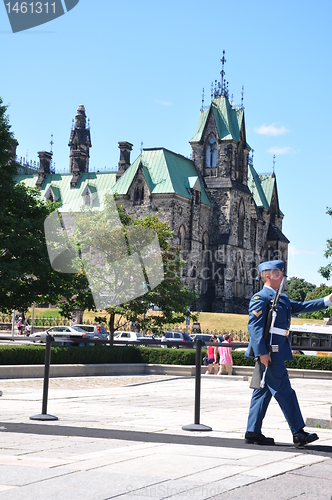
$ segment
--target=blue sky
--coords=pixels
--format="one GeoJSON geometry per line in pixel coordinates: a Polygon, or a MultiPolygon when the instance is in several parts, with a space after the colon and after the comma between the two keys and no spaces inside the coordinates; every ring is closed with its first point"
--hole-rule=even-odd
{"type": "Polygon", "coordinates": [[[209,105],[211,81],[220,79],[222,50],[226,51],[225,77],[235,102],[240,103],[243,85],[247,141],[254,150],[254,166],[259,173],[272,171],[274,154],[280,206],[284,215],[283,231],[290,241],[288,273],[318,285],[324,282],[317,269],[328,262],[323,256],[327,239],[332,237],[332,220],[326,213],[326,207],[332,205],[331,185],[329,173],[332,163],[330,128],[331,96],[331,64],[330,60],[332,4],[327,0],[280,0],[274,3],[263,0],[214,1],[178,0],[80,0],[79,4],[68,13],[49,23],[23,32],[12,34],[4,5],[0,5],[0,42],[1,46],[0,95],[9,108],[10,123],[19,143],[18,155],[37,161],[37,151],[50,149],[51,134],[53,134],[53,156],[57,171],[69,171],[68,143],[72,122],[79,104],[84,104],[90,121],[92,144],[90,163],[92,169],[115,168],[119,158],[118,141],[128,141],[134,144],[132,161],[139,155],[142,141],[144,147],[165,147],[189,157],[191,151],[189,141],[196,131],[204,87],[205,91],[205,105],[209,105]]]}

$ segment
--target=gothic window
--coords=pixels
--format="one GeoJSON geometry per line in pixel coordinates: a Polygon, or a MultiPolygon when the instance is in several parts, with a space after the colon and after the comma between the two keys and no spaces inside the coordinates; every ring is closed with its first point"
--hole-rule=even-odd
{"type": "Polygon", "coordinates": [[[209,253],[213,254],[212,253],[211,249],[209,252],[208,248],[209,244],[209,239],[208,234],[206,231],[203,235],[202,242],[202,265],[201,276],[202,280],[201,289],[201,293],[206,293],[208,288],[209,268],[209,261],[212,260],[212,256],[210,260],[210,256],[209,253]]]}
{"type": "Polygon", "coordinates": [[[143,203],[144,199],[144,186],[141,187],[137,186],[136,186],[134,190],[134,195],[133,199],[134,205],[139,205],[143,203]]]}
{"type": "Polygon", "coordinates": [[[185,248],[185,239],[186,233],[184,225],[181,225],[178,231],[178,244],[182,252],[185,248]]]}
{"type": "Polygon", "coordinates": [[[239,204],[238,215],[238,246],[242,247],[244,242],[244,225],[245,213],[245,209],[243,200],[242,198],[239,204]]]}
{"type": "Polygon", "coordinates": [[[244,153],[243,148],[242,137],[240,137],[240,141],[237,148],[236,155],[236,173],[237,179],[239,182],[243,182],[244,172],[244,153]]]}
{"type": "Polygon", "coordinates": [[[255,251],[256,246],[257,230],[257,224],[256,220],[252,218],[251,220],[250,231],[250,241],[252,250],[255,251]]]}
{"type": "Polygon", "coordinates": [[[216,141],[214,137],[211,137],[208,142],[207,146],[206,147],[206,153],[205,164],[206,168],[216,167],[217,165],[217,148],[216,141]]]}
{"type": "Polygon", "coordinates": [[[277,206],[276,200],[274,195],[273,197],[270,204],[270,221],[273,225],[275,222],[277,209],[276,204],[277,206]]]}

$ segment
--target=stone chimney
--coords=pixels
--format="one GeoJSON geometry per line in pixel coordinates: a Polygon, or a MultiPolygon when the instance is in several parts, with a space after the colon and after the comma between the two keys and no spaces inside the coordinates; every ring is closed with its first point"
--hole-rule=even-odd
{"type": "Polygon", "coordinates": [[[38,178],[36,184],[37,189],[41,189],[46,178],[49,173],[50,175],[50,166],[53,154],[52,152],[40,151],[42,152],[38,152],[39,160],[40,166],[39,164],[38,178]]]}
{"type": "Polygon", "coordinates": [[[86,118],[85,107],[81,103],[78,107],[75,118],[75,123],[71,131],[69,143],[70,151],[70,171],[73,175],[71,182],[71,187],[74,188],[76,187],[81,173],[88,172],[89,170],[89,150],[92,145],[89,126],[86,129],[86,118]]]}
{"type": "Polygon", "coordinates": [[[71,172],[73,174],[72,178],[70,182],[70,188],[72,189],[76,188],[79,181],[80,176],[82,172],[85,172],[86,158],[86,154],[84,151],[76,150],[75,150],[71,152],[72,165],[71,172]]]}
{"type": "Polygon", "coordinates": [[[118,142],[118,146],[120,150],[120,157],[118,165],[118,171],[116,176],[116,180],[118,180],[127,169],[130,165],[130,154],[132,150],[133,146],[134,145],[128,142],[124,141],[122,142],[118,142]]]}

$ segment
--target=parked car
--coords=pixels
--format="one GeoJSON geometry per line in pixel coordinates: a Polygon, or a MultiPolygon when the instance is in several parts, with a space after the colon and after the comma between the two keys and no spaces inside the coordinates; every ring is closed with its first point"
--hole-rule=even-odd
{"type": "MultiPolygon", "coordinates": [[[[81,339],[89,339],[93,340],[94,336],[93,333],[87,332],[79,327],[75,325],[76,326],[62,326],[60,325],[52,327],[45,331],[37,332],[31,334],[29,338],[30,338],[35,342],[40,342],[45,343],[47,336],[52,336],[55,341],[65,343],[66,339],[71,342],[67,345],[79,345],[81,339]]],[[[84,345],[84,343],[81,344],[84,345]]]]}
{"type": "Polygon", "coordinates": [[[116,341],[120,341],[120,340],[124,342],[124,344],[114,344],[117,345],[125,345],[129,343],[145,343],[154,342],[155,338],[152,334],[152,336],[145,336],[140,333],[129,331],[115,331],[114,334],[114,340],[116,341]]]}
{"type": "Polygon", "coordinates": [[[82,329],[87,332],[92,333],[93,333],[95,339],[102,340],[108,340],[108,334],[105,328],[101,325],[92,325],[82,324],[78,324],[74,326],[76,326],[82,329]]]}
{"type": "MultiPolygon", "coordinates": [[[[210,342],[212,334],[196,334],[193,338],[193,342],[195,342],[198,340],[202,340],[203,346],[205,345],[205,342],[210,342]]],[[[217,342],[222,342],[224,341],[224,337],[222,336],[217,336],[217,342]]]]}
{"type": "Polygon", "coordinates": [[[181,332],[173,331],[166,330],[165,332],[166,342],[170,342],[174,343],[174,346],[171,346],[167,345],[167,347],[178,348],[185,348],[192,347],[194,346],[182,345],[180,344],[182,343],[189,342],[192,344],[193,342],[189,334],[181,332]]]}

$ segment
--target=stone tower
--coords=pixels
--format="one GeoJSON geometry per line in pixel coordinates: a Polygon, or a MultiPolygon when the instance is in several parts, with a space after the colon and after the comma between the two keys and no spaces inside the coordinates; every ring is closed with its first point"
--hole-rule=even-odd
{"type": "Polygon", "coordinates": [[[81,103],[78,107],[75,119],[75,125],[72,129],[69,142],[70,152],[70,171],[73,175],[71,182],[71,188],[75,188],[79,180],[80,174],[89,171],[89,150],[92,145],[91,144],[90,130],[86,126],[86,118],[85,107],[81,103]]]}
{"type": "Polygon", "coordinates": [[[244,265],[249,253],[254,256],[255,250],[245,236],[250,225],[252,196],[247,184],[248,176],[248,156],[250,149],[246,141],[244,114],[243,106],[233,108],[228,97],[228,92],[222,85],[215,89],[213,99],[208,109],[201,109],[197,132],[190,142],[192,149],[192,158],[204,181],[208,195],[213,204],[212,218],[209,234],[208,246],[211,250],[210,265],[214,264],[215,256],[218,255],[218,273],[214,273],[214,279],[210,284],[209,291],[210,295],[209,299],[212,303],[212,310],[227,310],[227,297],[233,298],[230,309],[234,309],[234,297],[244,297],[246,282],[244,265]]]}

